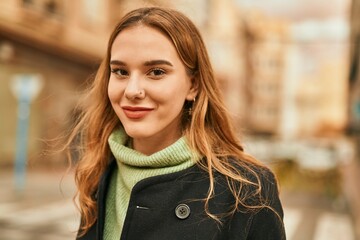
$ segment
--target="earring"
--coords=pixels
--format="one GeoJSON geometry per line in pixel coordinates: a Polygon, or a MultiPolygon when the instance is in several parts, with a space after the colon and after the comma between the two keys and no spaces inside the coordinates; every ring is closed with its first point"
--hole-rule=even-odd
{"type": "Polygon", "coordinates": [[[192,107],[195,103],[196,99],[196,97],[194,97],[192,104],[189,108],[189,116],[193,115],[192,114],[192,107]]]}

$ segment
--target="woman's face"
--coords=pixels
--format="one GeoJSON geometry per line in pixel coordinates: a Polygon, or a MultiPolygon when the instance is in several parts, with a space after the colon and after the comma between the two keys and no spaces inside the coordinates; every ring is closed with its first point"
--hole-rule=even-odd
{"type": "Polygon", "coordinates": [[[196,95],[196,90],[193,86],[192,81],[178,55],[173,43],[163,34],[159,31],[153,28],[141,25],[139,26],[131,27],[120,32],[112,45],[110,61],[111,74],[109,80],[108,95],[113,108],[120,120],[127,134],[133,138],[133,147],[143,153],[149,155],[168,146],[177,140],[181,135],[181,116],[185,100],[192,101],[196,95]]]}

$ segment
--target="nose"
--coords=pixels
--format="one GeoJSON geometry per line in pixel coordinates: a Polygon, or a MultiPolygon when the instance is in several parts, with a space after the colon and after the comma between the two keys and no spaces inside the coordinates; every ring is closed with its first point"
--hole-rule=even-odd
{"type": "Polygon", "coordinates": [[[125,89],[125,91],[124,93],[126,98],[132,100],[138,99],[142,99],[145,97],[145,93],[144,89],[142,89],[141,85],[141,81],[140,77],[134,76],[132,76],[129,80],[125,89]]]}

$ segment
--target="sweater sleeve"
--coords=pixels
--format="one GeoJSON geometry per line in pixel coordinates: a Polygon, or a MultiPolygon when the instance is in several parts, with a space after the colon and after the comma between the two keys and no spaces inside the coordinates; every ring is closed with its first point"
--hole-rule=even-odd
{"type": "Polygon", "coordinates": [[[261,175],[262,193],[262,197],[265,201],[266,205],[267,206],[262,208],[253,215],[250,220],[249,225],[248,240],[284,240],[286,239],[284,226],[283,221],[283,211],[281,203],[279,198],[279,194],[276,179],[271,171],[267,170],[261,175]]]}

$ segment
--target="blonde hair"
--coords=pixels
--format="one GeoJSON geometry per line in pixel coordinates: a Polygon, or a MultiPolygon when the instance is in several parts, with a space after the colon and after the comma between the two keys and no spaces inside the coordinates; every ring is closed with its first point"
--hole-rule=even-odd
{"type": "MultiPolygon", "coordinates": [[[[115,28],[109,39],[107,53],[98,70],[84,103],[83,110],[78,122],[71,135],[68,145],[76,139],[80,139],[81,150],[75,173],[75,179],[78,189],[77,195],[82,219],[81,230],[84,234],[95,222],[97,217],[96,200],[94,196],[97,190],[99,180],[109,163],[110,152],[107,140],[112,131],[122,125],[112,108],[107,95],[108,83],[110,73],[109,64],[111,47],[117,35],[124,29],[138,25],[143,25],[157,29],[167,36],[172,42],[189,75],[192,76],[198,88],[198,92],[195,103],[191,106],[192,110],[191,118],[184,116],[182,126],[189,145],[194,151],[204,156],[204,160],[198,164],[209,173],[210,185],[205,203],[205,210],[211,218],[220,221],[218,216],[212,214],[209,210],[209,202],[214,192],[214,173],[217,172],[225,176],[228,182],[228,186],[234,197],[235,203],[229,214],[235,213],[241,207],[248,209],[264,207],[264,204],[260,203],[256,207],[245,204],[247,199],[256,195],[261,200],[261,186],[258,173],[254,170],[254,166],[264,166],[252,157],[244,153],[243,148],[240,144],[233,129],[216,81],[203,40],[197,28],[186,16],[175,10],[152,7],[150,8],[142,8],[132,11],[125,15],[115,28]],[[246,194],[241,196],[240,191],[246,185],[254,186],[256,190],[252,195],[246,194]],[[239,169],[251,174],[243,175],[239,169]]],[[[184,115],[189,113],[183,111],[184,115]]]]}

